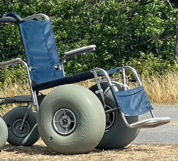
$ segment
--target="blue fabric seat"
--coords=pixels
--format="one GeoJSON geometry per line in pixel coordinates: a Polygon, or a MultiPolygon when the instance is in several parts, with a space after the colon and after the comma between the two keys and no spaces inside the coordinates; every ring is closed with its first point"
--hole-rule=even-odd
{"type": "Polygon", "coordinates": [[[48,82],[64,77],[62,70],[56,69],[56,67],[61,65],[60,62],[57,50],[56,51],[56,46],[52,29],[51,24],[49,20],[40,21],[32,20],[28,20],[26,21],[22,21],[19,25],[20,32],[25,52],[26,60],[31,70],[30,72],[31,74],[31,78],[34,84],[34,86],[38,84],[40,84],[48,82]]]}
{"type": "MultiPolygon", "coordinates": [[[[58,68],[61,65],[55,41],[51,24],[49,20],[38,21],[34,20],[28,20],[18,23],[22,42],[24,47],[27,64],[28,64],[31,70],[30,73],[32,81],[32,85],[33,89],[37,90],[41,90],[53,87],[59,85],[67,84],[82,81],[89,79],[94,78],[93,74],[89,71],[88,71],[70,76],[64,76],[62,69],[58,68]]],[[[107,72],[112,75],[117,69],[117,68],[110,70],[107,72]]],[[[100,72],[99,76],[103,75],[100,72]]]]}
{"type": "Polygon", "coordinates": [[[116,93],[112,87],[112,91],[114,95],[116,102],[117,107],[127,116],[135,116],[143,114],[150,111],[150,110],[154,110],[153,109],[147,96],[144,90],[143,86],[142,86],[131,89],[124,91],[117,91],[116,93]]]}
{"type": "Polygon", "coordinates": [[[38,21],[34,20],[29,20],[25,21],[22,21],[22,22],[18,24],[25,52],[26,60],[28,65],[29,65],[32,82],[33,89],[40,90],[41,90],[53,87],[58,85],[78,82],[81,81],[88,79],[93,78],[93,74],[89,71],[82,73],[77,74],[70,76],[64,77],[64,75],[62,69],[58,68],[61,65],[56,47],[56,45],[51,24],[49,20],[38,21]]]}

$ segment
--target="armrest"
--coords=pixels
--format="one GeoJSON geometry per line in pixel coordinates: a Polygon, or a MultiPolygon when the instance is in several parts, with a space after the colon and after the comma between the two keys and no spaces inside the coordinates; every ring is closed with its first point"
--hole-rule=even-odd
{"type": "Polygon", "coordinates": [[[95,51],[96,45],[90,45],[88,46],[87,46],[79,48],[66,52],[64,52],[64,56],[65,55],[61,60],[62,65],[66,60],[68,58],[75,55],[82,54],[88,52],[95,51]]]}
{"type": "Polygon", "coordinates": [[[75,55],[82,54],[88,52],[95,51],[96,45],[90,45],[88,46],[79,48],[66,52],[64,52],[65,58],[67,58],[75,55]]]}
{"type": "Polygon", "coordinates": [[[0,63],[0,69],[2,67],[9,66],[15,64],[21,63],[23,61],[19,58],[15,58],[17,59],[13,59],[5,62],[0,63]]]}

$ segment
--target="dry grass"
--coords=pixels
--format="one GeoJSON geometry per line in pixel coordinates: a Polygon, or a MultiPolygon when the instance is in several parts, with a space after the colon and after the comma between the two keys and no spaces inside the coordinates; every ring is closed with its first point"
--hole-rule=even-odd
{"type": "Polygon", "coordinates": [[[48,148],[44,145],[44,144],[40,139],[34,146],[30,147],[15,147],[8,144],[6,144],[4,148],[0,153],[0,160],[28,161],[38,161],[36,160],[47,161],[45,160],[51,161],[56,160],[61,161],[85,161],[83,160],[90,161],[118,161],[122,160],[127,161],[133,160],[131,161],[143,161],[147,160],[152,161],[169,161],[167,160],[173,161],[177,161],[178,159],[178,146],[176,145],[140,145],[132,144],[127,147],[123,149],[113,150],[95,150],[87,154],[69,155],[64,155],[53,152],[48,148]]]}
{"type": "MultiPolygon", "coordinates": [[[[3,89],[0,90],[0,98],[12,97],[22,95],[30,95],[30,89],[28,84],[5,84],[3,88],[3,89]]],[[[6,104],[1,106],[3,107],[1,108],[0,109],[0,115],[2,116],[6,113],[13,108],[19,106],[16,104],[6,104]]],[[[86,80],[88,81],[81,82],[76,84],[79,84],[88,88],[89,87],[93,85],[94,84],[96,83],[89,81],[91,80],[86,80]]],[[[39,92],[43,92],[41,93],[46,94],[50,92],[53,88],[49,88],[51,89],[44,90],[39,92]]],[[[24,104],[20,104],[18,105],[22,105],[24,104]]]]}
{"type": "MultiPolygon", "coordinates": [[[[30,94],[30,89],[28,84],[18,85],[20,84],[15,84],[11,85],[13,84],[8,85],[10,84],[5,84],[4,89],[0,90],[0,98],[11,97],[22,95],[30,95],[31,93],[30,94]]],[[[0,115],[2,116],[10,110],[15,107],[20,106],[25,104],[4,104],[0,110],[0,115]]],[[[44,90],[43,93],[44,94],[50,93],[49,92],[53,89],[46,89],[48,90],[44,90]]]]}
{"type": "MultiPolygon", "coordinates": [[[[178,73],[170,73],[163,76],[157,77],[153,76],[145,78],[141,78],[143,85],[146,91],[151,102],[154,103],[174,104],[177,104],[178,102],[178,89],[177,91],[178,83],[178,73]]],[[[22,85],[15,84],[11,85],[7,84],[4,87],[4,91],[2,88],[0,91],[0,98],[17,96],[18,95],[30,95],[30,90],[28,84],[22,85]]],[[[88,88],[89,87],[96,83],[92,82],[90,81],[92,80],[88,80],[83,82],[77,83],[88,88]]],[[[45,94],[49,93],[52,89],[49,89],[42,91],[43,94],[45,94]]],[[[13,104],[9,106],[8,109],[17,106],[16,104],[13,104]]]]}
{"type": "MultiPolygon", "coordinates": [[[[15,147],[8,144],[5,145],[3,150],[0,153],[0,160],[5,160],[28,161],[43,160],[41,161],[49,160],[77,161],[81,161],[85,160],[90,161],[113,161],[126,160],[124,161],[130,160],[134,161],[137,160],[141,161],[150,160],[150,161],[169,160],[175,161],[178,160],[178,145],[140,145],[132,144],[127,147],[123,149],[113,150],[95,150],[90,153],[86,154],[74,155],[61,155],[51,151],[40,139],[34,146],[30,147],[15,147]]],[[[178,73],[170,73],[170,74],[157,78],[158,77],[142,78],[142,82],[148,95],[151,102],[154,103],[163,103],[176,104],[178,99],[178,89],[177,91],[178,83],[178,73]]],[[[29,95],[30,91],[28,85],[23,85],[19,86],[17,83],[13,85],[5,85],[4,90],[0,90],[0,97],[10,97],[21,94],[22,95],[29,95]]],[[[93,85],[93,82],[87,81],[79,83],[86,87],[93,85]]],[[[13,104],[3,109],[4,113],[8,110],[18,105],[13,104]]],[[[51,89],[43,91],[44,94],[48,93],[51,89]]]]}
{"type": "Polygon", "coordinates": [[[162,76],[158,78],[159,77],[154,77],[154,76],[146,78],[142,78],[142,82],[145,89],[148,95],[150,100],[152,103],[177,104],[178,102],[178,89],[177,91],[178,83],[178,73],[169,73],[169,74],[162,76]]]}

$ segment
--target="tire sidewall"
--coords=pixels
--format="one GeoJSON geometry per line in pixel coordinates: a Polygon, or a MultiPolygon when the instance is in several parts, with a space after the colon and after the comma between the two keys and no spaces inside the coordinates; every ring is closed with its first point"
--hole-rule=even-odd
{"type": "MultiPolygon", "coordinates": [[[[102,149],[109,149],[122,148],[126,146],[132,142],[135,139],[139,132],[139,129],[136,128],[132,129],[127,127],[124,122],[119,111],[119,110],[113,113],[115,113],[115,120],[113,124],[109,129],[105,131],[104,135],[101,141],[98,145],[97,148],[102,149]]],[[[111,91],[108,91],[105,96],[105,99],[106,105],[110,106],[113,110],[113,108],[117,108],[112,94],[111,91]]],[[[139,117],[137,116],[128,116],[130,117],[126,117],[126,118],[129,123],[131,123],[139,121],[139,117]]],[[[120,83],[113,81],[112,82],[118,89],[122,91],[124,89],[122,88],[120,83]]],[[[107,82],[102,82],[101,85],[104,91],[109,88],[107,82]]],[[[93,92],[97,89],[96,84],[89,89],[93,91],[93,92]]],[[[101,96],[97,95],[100,100],[101,100],[101,96]]]]}
{"type": "Polygon", "coordinates": [[[90,151],[96,147],[100,141],[104,133],[105,125],[105,117],[104,110],[101,103],[95,95],[89,90],[84,87],[77,85],[65,85],[58,87],[49,93],[44,99],[41,104],[40,109],[38,113],[38,126],[40,135],[47,146],[51,148],[51,149],[60,153],[66,153],[70,154],[87,152],[90,151]],[[69,109],[75,114],[77,123],[76,122],[76,127],[72,133],[64,136],[60,134],[55,130],[52,122],[55,112],[64,108],[69,109]],[[52,141],[48,141],[51,139],[52,137],[52,141]],[[96,140],[93,143],[92,140],[96,140]],[[99,127],[99,131],[97,131],[98,129],[99,127]]]}
{"type": "MultiPolygon", "coordinates": [[[[88,113],[85,111],[83,109],[78,103],[76,104],[73,102],[69,102],[69,100],[63,98],[63,99],[56,97],[53,101],[48,104],[48,108],[44,108],[46,109],[41,112],[40,110],[40,117],[37,118],[39,118],[43,117],[44,118],[43,121],[44,128],[41,129],[45,129],[48,128],[48,131],[44,131],[44,136],[47,140],[47,135],[49,140],[49,137],[56,138],[63,140],[64,142],[61,141],[60,144],[62,146],[67,146],[71,144],[71,139],[74,145],[76,141],[74,138],[81,138],[81,142],[83,139],[82,139],[86,134],[83,136],[82,132],[84,128],[84,132],[87,133],[89,127],[83,127],[83,123],[84,121],[87,125],[88,115],[87,117],[88,113]],[[76,116],[77,120],[77,124],[74,132],[66,136],[58,134],[54,128],[52,121],[55,112],[64,108],[71,110],[76,116]],[[45,119],[48,120],[52,120],[50,121],[45,121],[45,119]],[[80,131],[81,133],[77,132],[80,131]],[[82,115],[80,114],[81,112],[82,114],[82,115]],[[60,105],[59,103],[60,101],[60,105]],[[71,108],[72,107],[74,108],[71,108]]],[[[58,140],[54,139],[52,144],[54,145],[56,142],[58,145],[58,140]]],[[[41,123],[40,127],[42,125],[41,123]]]]}
{"type": "Polygon", "coordinates": [[[2,148],[5,144],[7,140],[8,136],[8,130],[6,124],[2,118],[0,116],[0,149],[2,149],[2,148]]]}

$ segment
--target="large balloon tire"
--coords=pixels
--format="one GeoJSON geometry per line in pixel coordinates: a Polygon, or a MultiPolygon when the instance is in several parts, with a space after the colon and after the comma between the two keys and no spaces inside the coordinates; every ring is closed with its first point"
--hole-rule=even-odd
{"type": "Polygon", "coordinates": [[[82,86],[73,84],[66,85],[60,86],[56,88],[46,95],[41,104],[38,114],[38,120],[37,118],[39,132],[41,137],[47,146],[54,151],[59,153],[66,154],[74,154],[85,153],[89,152],[95,148],[101,140],[103,136],[105,129],[105,115],[103,107],[100,101],[91,91],[86,88],[82,86]],[[67,118],[69,120],[66,122],[67,118]]]}
{"type": "MultiPolygon", "coordinates": [[[[110,122],[110,127],[106,128],[104,135],[101,141],[96,148],[101,149],[115,149],[122,148],[126,146],[132,142],[135,139],[139,132],[139,129],[135,128],[128,128],[125,124],[123,120],[119,111],[114,112],[109,114],[106,114],[106,118],[109,118],[107,117],[114,119],[111,125],[111,123],[110,122]]],[[[111,109],[117,108],[112,94],[109,88],[108,87],[108,83],[106,82],[102,82],[101,85],[104,91],[107,90],[105,97],[106,106],[108,110],[111,109]]],[[[139,117],[137,116],[131,116],[126,118],[129,123],[131,123],[139,121],[139,117]]],[[[111,82],[115,84],[115,88],[116,88],[121,91],[123,90],[123,88],[120,83],[116,82],[111,82]]],[[[96,85],[90,87],[90,90],[94,92],[98,89],[96,85]]],[[[98,98],[103,102],[101,97],[100,94],[97,94],[98,98]]]]}
{"type": "Polygon", "coordinates": [[[2,149],[6,142],[8,137],[8,131],[7,126],[4,120],[0,117],[0,149],[2,149]]]}
{"type": "Polygon", "coordinates": [[[14,108],[3,116],[3,118],[7,125],[8,129],[8,140],[6,141],[10,142],[8,143],[14,146],[31,146],[37,142],[39,138],[38,128],[37,127],[37,123],[36,112],[30,109],[28,111],[28,115],[27,113],[26,119],[23,126],[22,130],[19,129],[24,117],[27,110],[27,107],[23,106],[19,106],[14,108]]]}

